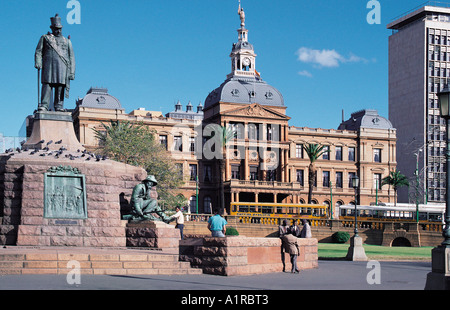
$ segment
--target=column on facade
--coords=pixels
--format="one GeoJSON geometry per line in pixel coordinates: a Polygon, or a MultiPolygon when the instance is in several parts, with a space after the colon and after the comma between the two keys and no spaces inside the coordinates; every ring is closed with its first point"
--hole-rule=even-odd
{"type": "MultiPolygon", "coordinates": [[[[244,173],[244,177],[243,179],[247,181],[250,179],[250,175],[249,158],[249,153],[248,144],[247,146],[244,142],[244,170],[243,173],[244,173]]],[[[245,135],[248,134],[248,124],[246,121],[244,124],[244,131],[245,135]]],[[[248,136],[243,138],[245,142],[246,139],[245,138],[248,138],[248,136]]]]}
{"type": "Polygon", "coordinates": [[[279,163],[281,178],[281,182],[285,182],[285,168],[286,170],[285,163],[285,150],[280,148],[280,163],[279,163]]]}
{"type": "MultiPolygon", "coordinates": [[[[229,180],[231,179],[231,175],[230,170],[231,169],[230,165],[229,154],[227,154],[227,148],[225,144],[222,148],[223,150],[223,154],[222,154],[225,159],[224,175],[220,177],[224,177],[224,181],[229,180]]],[[[224,121],[223,126],[224,129],[228,128],[227,127],[227,123],[228,122],[224,121]]]]}

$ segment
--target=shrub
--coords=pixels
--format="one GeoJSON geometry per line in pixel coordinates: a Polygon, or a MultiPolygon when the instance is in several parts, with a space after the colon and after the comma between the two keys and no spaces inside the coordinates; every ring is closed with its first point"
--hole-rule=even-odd
{"type": "Polygon", "coordinates": [[[226,231],[225,235],[230,236],[238,236],[239,234],[239,233],[236,228],[229,226],[231,227],[227,227],[226,230],[226,231]]]}
{"type": "Polygon", "coordinates": [[[337,232],[332,235],[332,239],[334,243],[346,243],[350,238],[350,236],[348,232],[344,232],[341,231],[337,232]]]}

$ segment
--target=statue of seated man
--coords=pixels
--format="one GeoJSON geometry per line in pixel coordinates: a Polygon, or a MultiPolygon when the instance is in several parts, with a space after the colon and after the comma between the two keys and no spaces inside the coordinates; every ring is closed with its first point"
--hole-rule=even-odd
{"type": "Polygon", "coordinates": [[[124,219],[143,220],[147,220],[162,221],[168,223],[170,222],[170,218],[166,215],[158,205],[157,200],[158,195],[155,188],[158,183],[153,175],[150,175],[144,180],[139,184],[136,185],[133,190],[131,200],[132,212],[129,216],[125,216],[124,219]],[[159,217],[154,216],[155,212],[159,217]]]}

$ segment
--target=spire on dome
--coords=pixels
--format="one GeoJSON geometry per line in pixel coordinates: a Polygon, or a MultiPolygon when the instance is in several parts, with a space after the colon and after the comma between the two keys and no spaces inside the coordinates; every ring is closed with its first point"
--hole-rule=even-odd
{"type": "Polygon", "coordinates": [[[239,15],[240,15],[241,25],[242,28],[246,27],[245,26],[245,13],[242,7],[241,6],[241,1],[239,0],[238,16],[239,15]]]}

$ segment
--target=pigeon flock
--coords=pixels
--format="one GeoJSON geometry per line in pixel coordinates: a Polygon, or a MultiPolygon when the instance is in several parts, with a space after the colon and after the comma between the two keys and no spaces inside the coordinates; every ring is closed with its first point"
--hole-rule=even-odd
{"type": "Polygon", "coordinates": [[[50,150],[49,146],[54,143],[56,145],[62,144],[63,141],[61,140],[54,142],[51,140],[46,143],[45,144],[46,140],[42,140],[37,143],[46,146],[42,149],[36,148],[32,148],[24,147],[25,141],[21,141],[21,147],[7,149],[4,153],[12,156],[16,154],[25,153],[30,152],[27,154],[36,156],[47,157],[52,156],[56,159],[61,158],[66,158],[72,160],[78,159],[88,161],[103,161],[108,159],[108,157],[103,155],[97,155],[93,153],[86,150],[82,150],[78,149],[76,153],[67,152],[67,149],[63,146],[56,150],[50,150]]]}

